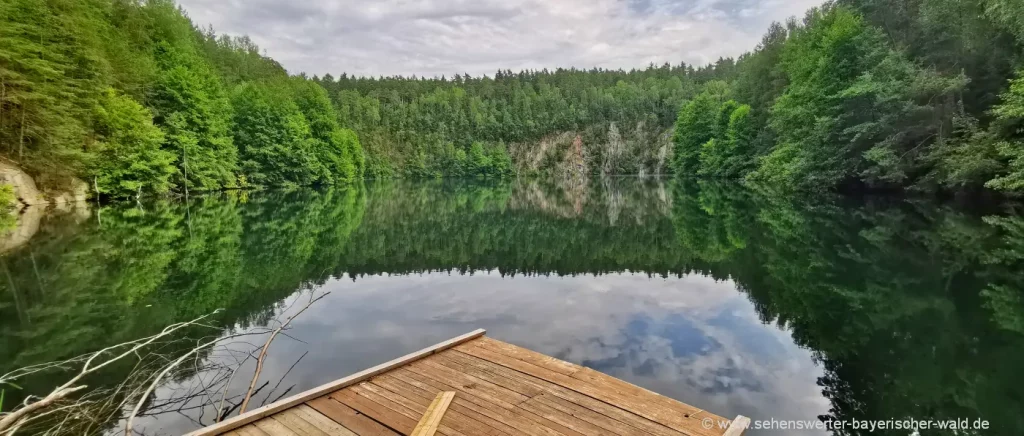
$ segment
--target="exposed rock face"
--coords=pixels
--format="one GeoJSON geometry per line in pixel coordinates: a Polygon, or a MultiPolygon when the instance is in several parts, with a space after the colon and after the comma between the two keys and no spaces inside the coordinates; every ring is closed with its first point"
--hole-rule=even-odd
{"type": "Polygon", "coordinates": [[[14,229],[7,231],[0,231],[0,254],[10,251],[27,243],[38,231],[42,220],[51,208],[63,212],[72,212],[88,215],[89,207],[88,202],[89,185],[81,180],[73,178],[61,184],[67,187],[56,190],[43,192],[39,190],[32,177],[14,165],[0,161],[0,184],[12,185],[16,200],[15,211],[11,212],[15,220],[14,229]]]}
{"type": "Polygon", "coordinates": [[[13,186],[15,196],[22,205],[34,206],[59,205],[67,205],[88,200],[89,194],[89,184],[77,178],[71,178],[67,184],[68,187],[58,190],[44,192],[39,190],[32,177],[16,166],[0,161],[0,184],[8,184],[13,186]]]}
{"type": "Polygon", "coordinates": [[[89,185],[85,182],[77,178],[72,178],[67,189],[59,192],[47,193],[49,198],[50,203],[58,206],[87,201],[89,197],[89,185]]]}
{"type": "Polygon", "coordinates": [[[615,123],[591,126],[579,131],[569,131],[547,136],[537,141],[509,144],[509,151],[517,171],[521,174],[537,174],[546,170],[549,174],[578,173],[582,169],[583,173],[600,172],[610,175],[616,174],[660,175],[668,172],[668,164],[671,160],[671,138],[673,130],[640,122],[631,126],[620,126],[615,123]],[[598,129],[605,129],[605,135],[595,134],[598,129]]]}
{"type": "Polygon", "coordinates": [[[33,179],[26,173],[17,167],[0,161],[0,184],[5,184],[12,185],[14,189],[15,198],[24,205],[44,205],[48,203],[38,189],[33,179]]]}

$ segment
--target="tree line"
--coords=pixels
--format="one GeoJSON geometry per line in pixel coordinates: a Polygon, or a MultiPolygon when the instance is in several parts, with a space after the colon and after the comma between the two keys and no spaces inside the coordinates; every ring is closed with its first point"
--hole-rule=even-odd
{"type": "MultiPolygon", "coordinates": [[[[474,77],[461,73],[451,77],[355,77],[350,75],[314,77],[333,97],[342,125],[358,132],[369,153],[368,172],[376,176],[401,175],[460,175],[474,172],[464,170],[462,153],[471,153],[475,147],[503,163],[497,172],[512,164],[505,155],[512,144],[527,143],[531,149],[541,148],[535,144],[550,135],[566,132],[577,132],[586,137],[585,145],[592,154],[602,151],[589,145],[607,140],[610,124],[619,124],[618,130],[648,130],[660,133],[671,127],[680,104],[696,95],[702,83],[716,77],[730,75],[735,65],[731,59],[723,59],[719,63],[698,68],[686,64],[651,66],[632,70],[581,69],[530,70],[517,72],[501,70],[490,76],[474,77]]],[[[595,156],[591,170],[596,171],[601,167],[602,156],[595,156]]]]}
{"type": "Polygon", "coordinates": [[[836,0],[809,11],[803,19],[773,24],[757,49],[738,58],[733,77],[707,84],[698,95],[681,107],[673,138],[675,173],[682,175],[738,178],[773,186],[802,190],[845,188],[975,191],[984,188],[1019,194],[1024,191],[1024,40],[1024,6],[1011,0],[836,0]]]}
{"type": "Polygon", "coordinates": [[[302,76],[290,76],[278,63],[260,54],[258,47],[245,37],[233,38],[196,27],[172,0],[11,0],[0,3],[0,152],[48,185],[66,175],[83,177],[102,194],[116,196],[253,186],[349,182],[362,177],[364,156],[356,134],[340,126],[326,90],[302,76]]]}
{"type": "Polygon", "coordinates": [[[228,37],[196,26],[172,0],[10,0],[0,6],[0,154],[29,171],[43,185],[56,185],[68,175],[81,177],[105,195],[118,196],[256,186],[299,185],[346,182],[363,177],[503,176],[514,172],[515,164],[509,152],[511,144],[532,142],[559,132],[583,131],[588,144],[619,133],[607,125],[618,122],[622,129],[662,132],[672,125],[679,104],[697,94],[700,83],[728,73],[736,66],[730,58],[705,67],[661,65],[633,71],[609,70],[499,71],[492,76],[414,77],[291,76],[246,37],[228,37]]]}
{"type": "Polygon", "coordinates": [[[813,190],[856,187],[933,191],[997,190],[1013,194],[1024,191],[1024,30],[1024,7],[1012,0],[833,0],[797,19],[773,24],[754,51],[701,67],[666,64],[631,70],[565,69],[514,72],[504,69],[490,76],[378,77],[290,75],[245,37],[227,37],[196,26],[172,0],[9,0],[0,9],[0,152],[49,185],[64,175],[81,176],[102,193],[115,196],[239,187],[344,183],[364,177],[506,176],[527,167],[551,172],[577,152],[587,171],[608,173],[663,172],[674,172],[679,176],[735,178],[788,189],[813,190]],[[544,140],[569,135],[552,148],[544,140]]]}

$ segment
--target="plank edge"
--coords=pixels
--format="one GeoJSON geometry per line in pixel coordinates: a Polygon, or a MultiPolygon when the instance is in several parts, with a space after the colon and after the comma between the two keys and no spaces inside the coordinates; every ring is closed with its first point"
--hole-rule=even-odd
{"type": "Polygon", "coordinates": [[[230,431],[278,412],[357,383],[384,372],[431,355],[485,335],[486,330],[478,329],[469,333],[464,334],[367,369],[343,378],[311,389],[231,418],[210,426],[202,428],[186,434],[185,436],[213,436],[230,431]]]}
{"type": "Polygon", "coordinates": [[[729,426],[723,434],[723,436],[741,436],[745,431],[749,425],[751,421],[750,419],[742,415],[738,415],[735,419],[732,420],[729,426]]]}
{"type": "Polygon", "coordinates": [[[452,391],[443,391],[438,393],[427,409],[414,429],[410,436],[434,436],[440,424],[456,393],[452,391]]]}

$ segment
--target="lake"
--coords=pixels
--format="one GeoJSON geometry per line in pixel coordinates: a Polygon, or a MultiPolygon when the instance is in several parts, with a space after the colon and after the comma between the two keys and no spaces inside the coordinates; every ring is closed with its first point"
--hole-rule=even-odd
{"type": "MultiPolygon", "coordinates": [[[[994,429],[983,434],[1024,434],[1024,281],[1024,218],[1005,205],[981,212],[917,199],[778,196],[727,184],[622,178],[590,181],[395,181],[348,188],[210,194],[185,201],[129,202],[46,216],[32,240],[2,257],[0,289],[0,372],[73,356],[154,333],[168,325],[223,309],[208,319],[208,328],[183,330],[177,341],[161,348],[166,362],[203,337],[253,333],[187,360],[148,400],[135,427],[145,434],[176,434],[214,422],[220,396],[233,406],[248,387],[256,363],[245,344],[262,345],[268,332],[315,296],[327,295],[296,317],[270,347],[253,401],[261,403],[304,390],[477,328],[487,328],[489,336],[598,370],[720,415],[782,420],[986,419],[994,429]]],[[[5,387],[7,404],[50,390],[69,375],[51,373],[25,379],[19,388],[5,387]]],[[[88,378],[91,386],[117,386],[137,363],[126,360],[88,378]]],[[[116,420],[98,419],[89,428],[110,431],[116,420]]],[[[750,431],[754,434],[793,434],[789,431],[750,431]]]]}

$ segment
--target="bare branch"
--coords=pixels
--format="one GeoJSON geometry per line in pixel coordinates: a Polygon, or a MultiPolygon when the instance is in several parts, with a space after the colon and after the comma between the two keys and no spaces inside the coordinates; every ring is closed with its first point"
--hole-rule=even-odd
{"type": "Polygon", "coordinates": [[[257,366],[247,392],[240,407],[239,413],[245,413],[263,367],[263,364],[268,350],[272,342],[281,331],[288,327],[291,321],[301,314],[315,303],[329,294],[329,291],[314,298],[312,294],[308,303],[294,314],[288,317],[285,322],[275,329],[270,335],[262,348],[257,360],[257,366]]]}

